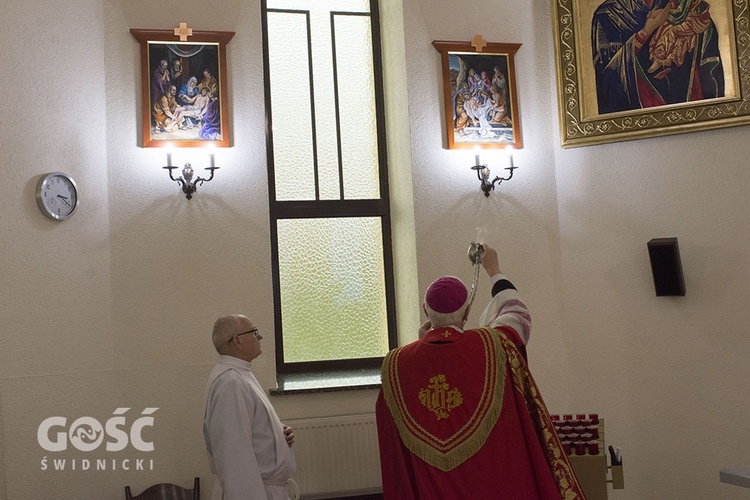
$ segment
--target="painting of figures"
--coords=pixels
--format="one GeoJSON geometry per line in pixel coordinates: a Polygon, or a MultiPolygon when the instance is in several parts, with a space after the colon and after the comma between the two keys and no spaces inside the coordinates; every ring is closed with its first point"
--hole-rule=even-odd
{"type": "Polygon", "coordinates": [[[466,51],[472,45],[456,42],[432,42],[443,55],[443,80],[445,101],[446,126],[449,149],[479,146],[503,148],[508,147],[520,148],[522,146],[516,92],[513,56],[518,45],[489,44],[485,52],[466,51]]]}
{"type": "Polygon", "coordinates": [[[555,0],[555,40],[561,144],[564,148],[651,137],[738,125],[750,122],[750,66],[745,62],[750,45],[750,20],[748,0],[555,0]]]}
{"type": "Polygon", "coordinates": [[[197,45],[149,43],[149,52],[151,117],[151,138],[172,141],[195,140],[222,140],[219,86],[218,73],[218,45],[197,45]]]}
{"type": "Polygon", "coordinates": [[[592,20],[592,51],[596,77],[598,112],[601,114],[724,97],[724,73],[719,44],[720,34],[711,16],[710,4],[702,0],[648,0],[632,3],[630,10],[624,11],[620,0],[605,0],[597,7],[592,20]]]}
{"type": "Polygon", "coordinates": [[[142,71],[142,135],[143,147],[159,147],[167,145],[174,147],[190,147],[211,145],[229,147],[229,127],[226,85],[225,45],[233,36],[234,32],[200,32],[189,30],[189,34],[182,33],[182,38],[192,37],[189,42],[181,40],[177,29],[173,31],[165,30],[131,30],[132,35],[141,43],[142,71]]]}

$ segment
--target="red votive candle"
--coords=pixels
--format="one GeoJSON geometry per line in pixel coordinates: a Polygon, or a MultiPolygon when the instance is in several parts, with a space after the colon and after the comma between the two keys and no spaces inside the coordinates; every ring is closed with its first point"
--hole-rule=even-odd
{"type": "Polygon", "coordinates": [[[562,441],[562,444],[561,442],[564,451],[566,455],[571,455],[572,451],[571,447],[571,443],[568,441],[562,441]]]}

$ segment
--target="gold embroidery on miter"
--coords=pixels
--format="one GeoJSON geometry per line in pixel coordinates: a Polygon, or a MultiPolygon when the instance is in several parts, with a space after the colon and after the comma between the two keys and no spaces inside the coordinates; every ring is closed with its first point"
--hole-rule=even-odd
{"type": "Polygon", "coordinates": [[[461,393],[458,389],[451,389],[447,382],[444,374],[439,374],[429,379],[429,386],[420,390],[419,395],[419,399],[423,405],[436,414],[437,420],[448,418],[451,410],[459,406],[464,402],[461,393]]]}

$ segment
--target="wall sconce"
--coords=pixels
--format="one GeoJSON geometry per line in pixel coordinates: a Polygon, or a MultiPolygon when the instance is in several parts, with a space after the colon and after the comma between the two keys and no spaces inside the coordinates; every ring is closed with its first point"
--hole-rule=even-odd
{"type": "Polygon", "coordinates": [[[490,191],[495,189],[495,183],[501,184],[504,181],[508,181],[512,178],[514,170],[519,167],[515,167],[513,163],[513,157],[511,153],[510,158],[510,166],[504,169],[509,171],[508,178],[501,178],[500,176],[496,176],[491,182],[489,181],[490,171],[486,164],[480,164],[480,158],[478,153],[475,154],[475,165],[470,168],[477,171],[477,176],[481,183],[480,187],[486,197],[489,197],[490,191]]]}
{"type": "Polygon", "coordinates": [[[210,177],[206,179],[199,177],[193,180],[194,171],[190,163],[186,163],[182,170],[182,176],[178,178],[175,178],[172,171],[178,167],[171,164],[171,153],[167,152],[167,166],[162,167],[169,170],[169,176],[171,180],[179,183],[182,188],[182,192],[186,194],[187,199],[191,199],[194,192],[196,192],[198,185],[202,185],[204,182],[208,182],[212,180],[214,176],[214,171],[220,168],[215,166],[214,161],[214,154],[210,153],[210,166],[204,169],[210,171],[210,177]]]}

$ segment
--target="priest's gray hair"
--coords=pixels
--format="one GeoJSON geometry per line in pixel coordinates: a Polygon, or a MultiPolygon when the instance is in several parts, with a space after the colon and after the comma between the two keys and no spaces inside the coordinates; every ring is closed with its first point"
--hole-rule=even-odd
{"type": "Polygon", "coordinates": [[[227,347],[232,337],[239,332],[240,323],[240,319],[246,319],[245,315],[236,314],[220,317],[215,321],[212,334],[212,341],[216,350],[219,354],[223,354],[223,352],[227,347]]]}
{"type": "Polygon", "coordinates": [[[440,313],[433,310],[428,304],[425,296],[424,303],[424,307],[428,318],[431,323],[431,328],[435,328],[454,325],[463,328],[464,322],[464,315],[470,303],[470,298],[467,293],[467,297],[464,303],[457,311],[450,313],[440,313]]]}

